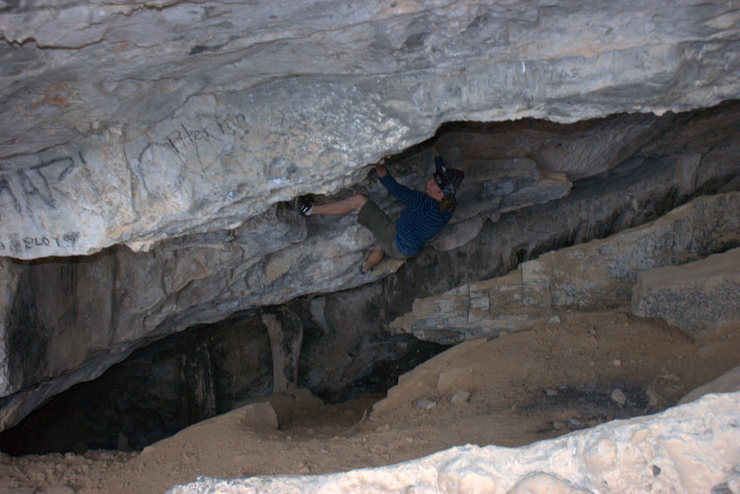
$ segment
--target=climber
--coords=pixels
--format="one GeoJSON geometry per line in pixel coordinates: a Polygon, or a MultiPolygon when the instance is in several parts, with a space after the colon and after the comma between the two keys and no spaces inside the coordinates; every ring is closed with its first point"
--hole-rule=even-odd
{"type": "Polygon", "coordinates": [[[300,199],[298,206],[299,210],[304,216],[317,215],[341,215],[358,210],[358,222],[373,233],[377,241],[368,257],[360,266],[361,273],[365,274],[380,262],[384,255],[394,259],[403,261],[418,254],[426,243],[445,226],[454,214],[456,203],[455,195],[464,177],[462,170],[447,168],[435,145],[433,149],[435,164],[435,175],[426,182],[423,192],[413,190],[398,183],[387,170],[385,157],[376,166],[377,175],[386,189],[406,206],[397,221],[393,221],[371,200],[363,194],[357,194],[342,200],[320,205],[314,205],[306,199],[300,199]]]}

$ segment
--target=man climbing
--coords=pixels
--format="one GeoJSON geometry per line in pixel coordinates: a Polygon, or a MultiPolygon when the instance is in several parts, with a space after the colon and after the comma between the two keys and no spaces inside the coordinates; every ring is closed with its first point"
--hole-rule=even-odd
{"type": "Polygon", "coordinates": [[[435,161],[435,175],[426,182],[423,192],[413,190],[398,183],[387,170],[384,158],[375,167],[381,182],[390,193],[406,205],[398,221],[393,221],[372,201],[362,194],[357,194],[342,200],[321,205],[312,205],[308,200],[300,200],[299,210],[304,216],[317,215],[341,215],[358,210],[358,222],[373,233],[377,241],[372,251],[359,269],[364,275],[381,261],[384,255],[402,261],[418,254],[426,243],[446,225],[454,214],[456,203],[455,195],[464,177],[464,173],[457,169],[447,168],[435,145],[433,149],[435,161]]]}

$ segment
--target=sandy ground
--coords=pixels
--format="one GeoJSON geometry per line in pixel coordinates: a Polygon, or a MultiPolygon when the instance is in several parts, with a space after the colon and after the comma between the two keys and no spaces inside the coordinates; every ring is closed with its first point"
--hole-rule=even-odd
{"type": "Polygon", "coordinates": [[[620,311],[594,314],[561,313],[560,320],[543,323],[528,330],[490,340],[470,341],[446,351],[403,377],[387,396],[372,396],[333,406],[323,405],[305,392],[270,398],[280,422],[279,428],[246,420],[249,405],[195,425],[138,453],[92,451],[82,455],[49,455],[14,458],[0,454],[0,493],[162,492],[175,485],[187,483],[201,476],[229,478],[271,474],[323,473],[391,464],[419,457],[453,446],[464,444],[518,446],[560,435],[608,420],[663,410],[694,388],[709,381],[740,364],[740,326],[725,327],[713,335],[697,342],[659,321],[641,319],[620,311]],[[464,398],[467,391],[470,398],[454,403],[451,397],[464,398]]]}

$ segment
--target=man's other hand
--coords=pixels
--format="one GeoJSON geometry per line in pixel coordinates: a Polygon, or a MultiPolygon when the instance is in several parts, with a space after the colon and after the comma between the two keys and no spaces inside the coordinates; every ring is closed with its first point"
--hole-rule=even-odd
{"type": "Polygon", "coordinates": [[[387,169],[385,164],[386,162],[386,158],[382,158],[377,164],[376,162],[376,170],[379,177],[385,177],[387,174],[387,169]]]}

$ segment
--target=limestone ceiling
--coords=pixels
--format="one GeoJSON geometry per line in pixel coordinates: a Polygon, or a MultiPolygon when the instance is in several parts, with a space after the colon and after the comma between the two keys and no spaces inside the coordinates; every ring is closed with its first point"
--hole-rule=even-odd
{"type": "Polygon", "coordinates": [[[635,2],[624,0],[593,2],[502,1],[487,3],[442,0],[326,1],[99,1],[5,0],[0,7],[0,256],[29,259],[55,255],[88,254],[121,242],[138,251],[173,236],[235,228],[276,202],[307,192],[334,192],[365,177],[367,163],[431,137],[441,123],[452,120],[506,120],[530,116],[565,122],[620,112],[661,112],[709,106],[738,96],[738,10],[732,1],[635,2]]]}

